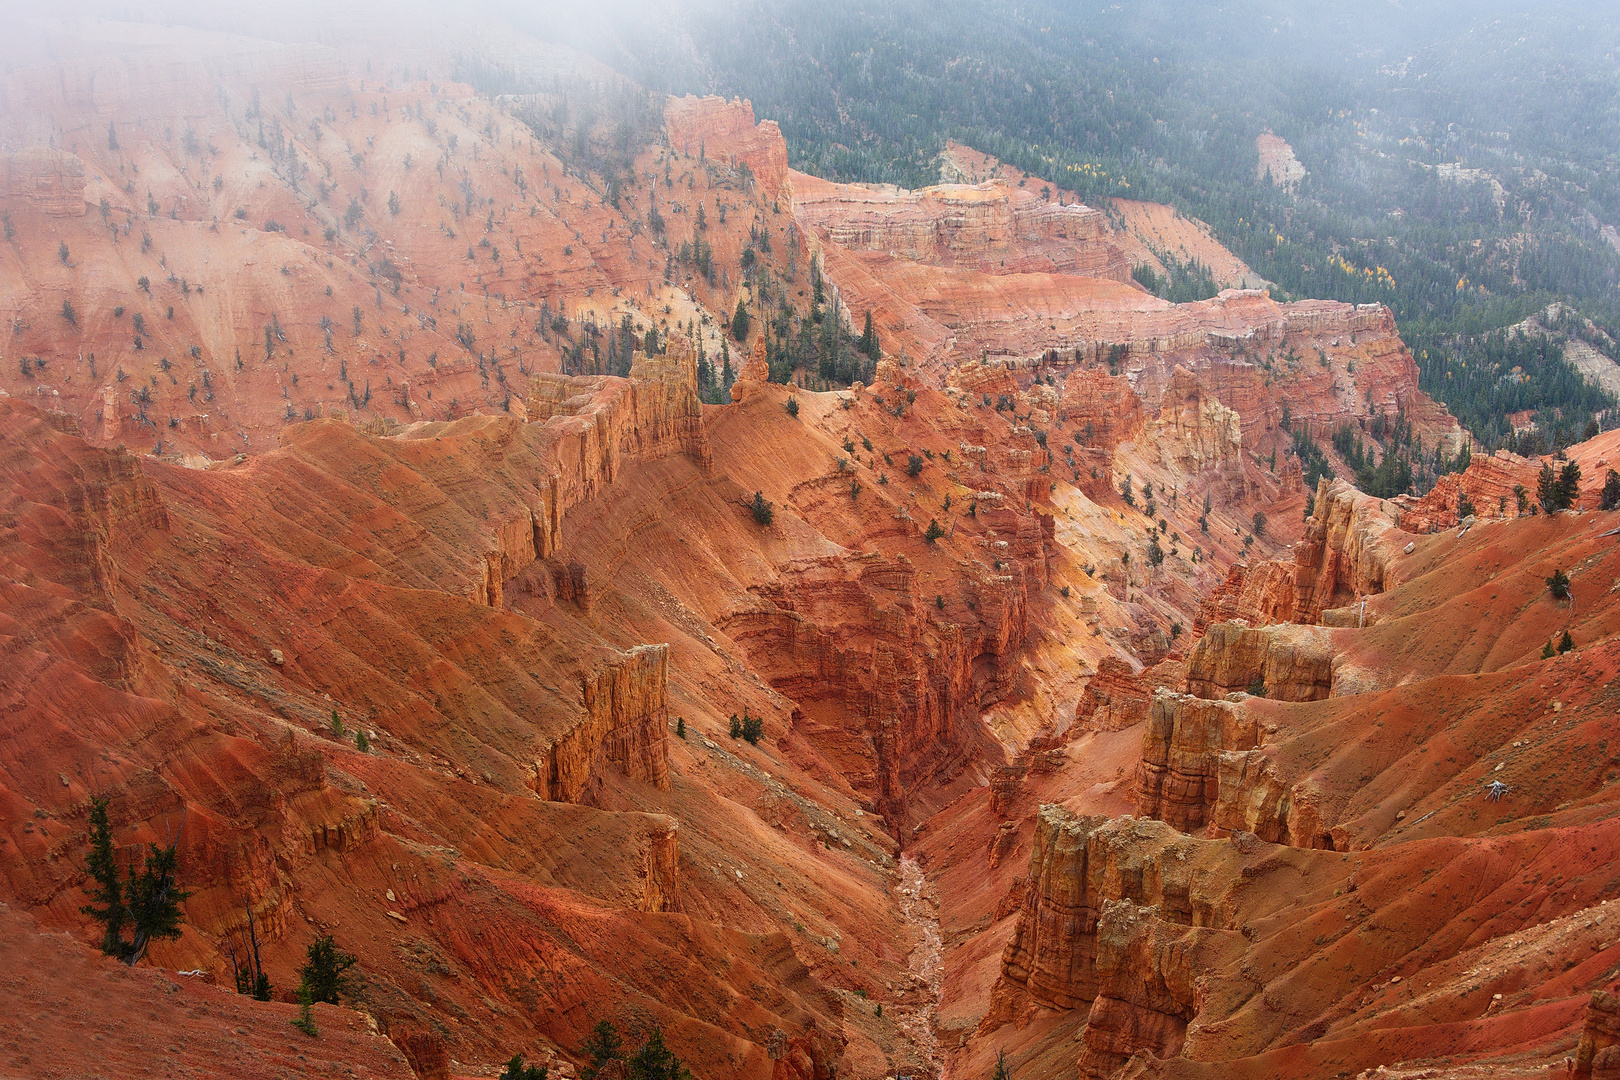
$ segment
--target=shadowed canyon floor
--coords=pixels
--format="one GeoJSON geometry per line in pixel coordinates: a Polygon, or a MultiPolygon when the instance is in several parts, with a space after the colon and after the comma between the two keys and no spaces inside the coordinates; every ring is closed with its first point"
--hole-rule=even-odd
{"type": "Polygon", "coordinates": [[[22,1075],[122,1074],[147,1059],[181,1075],[210,1075],[239,1054],[263,1075],[494,1076],[514,1051],[574,1076],[585,1035],[604,1018],[636,1040],[655,1028],[701,1078],[984,1077],[1004,1049],[1016,1076],[1493,1076],[1620,1076],[1615,893],[1620,515],[1595,509],[1614,434],[1570,448],[1587,475],[1578,512],[1527,516],[1511,496],[1541,462],[1483,455],[1422,499],[1375,500],[1338,481],[1308,491],[1284,416],[1320,431],[1401,409],[1431,448],[1468,438],[1417,386],[1416,367],[1383,307],[1274,302],[1202,226],[1148,203],[1100,209],[953,145],[942,185],[919,192],[830,182],[789,170],[781,133],[743,101],[654,98],[557,49],[525,54],[598,88],[596,127],[551,132],[561,92],[487,97],[425,61],[367,69],[344,47],[88,20],[20,26],[0,88],[18,151],[5,154],[0,300],[9,334],[0,389],[0,929],[12,966],[0,1068],[22,1075]],[[107,796],[118,849],[177,843],[185,928],[133,972],[94,956],[84,857],[91,799],[107,796]],[[790,333],[857,335],[869,311],[882,346],[853,386],[769,381],[790,333]],[[360,962],[345,1008],[318,1008],[319,1040],[287,1026],[305,947],[328,932],[360,962]],[[1173,306],[1134,285],[1129,269],[1154,252],[1206,262],[1233,288],[1208,301],[1173,306]],[[278,1000],[260,1004],[227,992],[252,919],[278,1000]],[[113,1048],[111,994],[164,1029],[113,1048]],[[1548,595],[1553,569],[1569,572],[1574,604],[1548,595]],[[113,44],[133,34],[147,60],[126,64],[113,44]],[[1456,522],[1459,490],[1480,508],[1470,528],[1456,522]]]}

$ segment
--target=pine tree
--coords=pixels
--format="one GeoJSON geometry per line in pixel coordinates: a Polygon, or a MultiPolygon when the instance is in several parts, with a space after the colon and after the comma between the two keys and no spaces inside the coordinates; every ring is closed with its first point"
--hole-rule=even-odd
{"type": "Polygon", "coordinates": [[[742,299],[739,298],[731,323],[731,332],[734,339],[741,343],[746,341],[750,327],[750,317],[742,299]]]}
{"type": "Polygon", "coordinates": [[[312,1001],[338,1005],[340,991],[347,993],[347,970],[357,963],[356,958],[338,949],[331,935],[322,935],[307,947],[305,964],[300,971],[301,979],[300,990],[308,989],[312,1001]]]}
{"type": "Polygon", "coordinates": [[[1567,461],[1561,470],[1558,479],[1559,509],[1571,509],[1577,505],[1579,496],[1579,482],[1581,478],[1581,471],[1578,465],[1573,461],[1567,461]]]}
{"type": "Polygon", "coordinates": [[[1561,568],[1557,568],[1552,575],[1544,580],[1555,599],[1565,599],[1569,597],[1570,578],[1561,568]]]}
{"type": "Polygon", "coordinates": [[[1600,496],[1600,510],[1609,511],[1620,509],[1620,474],[1611,468],[1607,473],[1605,483],[1600,496]]]}
{"type": "Polygon", "coordinates": [[[92,902],[81,910],[104,925],[102,951],[132,966],[141,960],[153,938],[174,939],[180,937],[181,905],[191,894],[176,887],[178,855],[174,843],[163,849],[151,842],[139,872],[131,863],[126,880],[121,881],[113,846],[106,799],[93,796],[90,820],[90,852],[87,858],[87,870],[98,885],[92,893],[92,902]],[[131,932],[128,941],[124,936],[126,930],[131,932]]]}
{"type": "Polygon", "coordinates": [[[678,1057],[665,1046],[660,1029],[655,1027],[642,1047],[628,1059],[626,1072],[627,1080],[688,1080],[690,1074],[678,1057]]]}
{"type": "Polygon", "coordinates": [[[1006,1062],[1004,1049],[998,1049],[998,1055],[995,1069],[992,1075],[992,1080],[1012,1080],[1012,1074],[1006,1062]]]}
{"type": "Polygon", "coordinates": [[[90,851],[87,857],[87,870],[98,886],[91,896],[93,902],[81,908],[82,912],[102,923],[104,927],[102,949],[108,956],[122,956],[122,933],[129,916],[123,901],[122,883],[113,848],[107,810],[108,799],[93,795],[90,817],[90,851]]]}
{"type": "Polygon", "coordinates": [[[869,309],[865,316],[864,330],[858,348],[863,353],[875,362],[881,358],[881,351],[876,331],[874,327],[871,313],[869,309]]]}
{"type": "Polygon", "coordinates": [[[525,1065],[522,1053],[517,1053],[509,1060],[504,1071],[499,1075],[498,1080],[547,1080],[549,1071],[548,1067],[535,1065],[525,1065]]]}
{"type": "Polygon", "coordinates": [[[1557,654],[1563,654],[1572,651],[1575,647],[1573,640],[1567,628],[1563,633],[1557,647],[1557,654]]]}
{"type": "Polygon", "coordinates": [[[1537,486],[1537,498],[1542,510],[1547,513],[1551,513],[1561,508],[1560,501],[1562,493],[1556,476],[1550,464],[1545,464],[1538,477],[1537,486]]]}
{"type": "Polygon", "coordinates": [[[622,1041],[614,1025],[609,1020],[602,1020],[597,1023],[581,1048],[579,1056],[587,1059],[587,1063],[581,1070],[582,1080],[593,1080],[609,1061],[623,1060],[622,1041]]]}

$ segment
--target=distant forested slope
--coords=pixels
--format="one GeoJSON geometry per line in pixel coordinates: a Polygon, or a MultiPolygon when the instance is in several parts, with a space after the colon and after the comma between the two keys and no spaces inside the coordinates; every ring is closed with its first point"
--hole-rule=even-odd
{"type": "Polygon", "coordinates": [[[1615,426],[1614,399],[1584,390],[1557,348],[1511,348],[1495,333],[1560,300],[1592,319],[1608,338],[1620,338],[1620,253],[1601,230],[1620,227],[1620,11],[1605,4],[1438,0],[1406,4],[1294,0],[1230,3],[1166,0],[1130,4],[903,0],[682,0],[662,19],[627,9],[613,18],[613,32],[577,42],[653,90],[744,95],[783,126],[794,166],[832,178],[919,186],[938,181],[938,151],[952,137],[1096,200],[1118,195],[1167,202],[1209,223],[1222,241],[1287,296],[1389,303],[1422,364],[1426,389],[1453,406],[1487,447],[1511,437],[1507,414],[1531,411],[1547,444],[1576,440],[1593,419],[1615,426]],[[1292,191],[1273,185],[1260,174],[1256,138],[1267,131],[1287,139],[1308,172],[1292,191]],[[1512,378],[1507,362],[1522,353],[1532,361],[1512,378]]]}

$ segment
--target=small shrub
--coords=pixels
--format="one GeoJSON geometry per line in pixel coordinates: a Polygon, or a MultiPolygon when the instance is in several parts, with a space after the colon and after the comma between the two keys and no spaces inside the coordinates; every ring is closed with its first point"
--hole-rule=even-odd
{"type": "Polygon", "coordinates": [[[1567,599],[1570,595],[1569,589],[1570,578],[1560,567],[1550,576],[1544,580],[1555,599],[1567,599]]]}
{"type": "Polygon", "coordinates": [[[910,454],[906,470],[908,475],[914,478],[919,475],[924,467],[924,460],[920,455],[914,454],[910,454]]]}
{"type": "Polygon", "coordinates": [[[791,417],[797,418],[799,414],[800,409],[798,401],[796,397],[789,397],[785,403],[784,408],[791,417]]]}
{"type": "Polygon", "coordinates": [[[1251,681],[1246,689],[1249,694],[1256,697],[1265,697],[1267,693],[1266,685],[1262,674],[1257,673],[1251,681]]]}
{"type": "Polygon", "coordinates": [[[924,534],[924,538],[927,543],[933,544],[940,538],[945,536],[946,532],[935,519],[931,519],[929,525],[924,534]]]}
{"type": "Polygon", "coordinates": [[[525,1065],[522,1053],[517,1053],[509,1060],[504,1071],[500,1074],[497,1080],[548,1080],[548,1067],[535,1065],[525,1065]]]}
{"type": "Polygon", "coordinates": [[[312,1014],[312,994],[307,986],[301,985],[296,992],[300,1008],[298,1017],[291,1021],[292,1025],[298,1028],[311,1038],[318,1037],[318,1030],[314,1022],[312,1014]]]}
{"type": "Polygon", "coordinates": [[[756,491],[755,495],[750,505],[750,509],[756,523],[762,526],[770,526],[774,519],[774,507],[772,503],[764,499],[761,492],[756,491]]]}
{"type": "Polygon", "coordinates": [[[677,717],[676,733],[678,738],[686,739],[686,725],[683,717],[677,717]]]}

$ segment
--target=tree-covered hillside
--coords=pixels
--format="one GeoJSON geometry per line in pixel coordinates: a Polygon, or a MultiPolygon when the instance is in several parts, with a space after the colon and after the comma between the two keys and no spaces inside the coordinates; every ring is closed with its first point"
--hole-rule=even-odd
{"type": "Polygon", "coordinates": [[[1423,365],[1426,388],[1458,409],[1486,446],[1504,441],[1528,394],[1550,441],[1578,436],[1595,414],[1612,427],[1612,398],[1581,392],[1557,348],[1527,376],[1547,382],[1527,393],[1523,379],[1456,378],[1462,367],[1503,362],[1497,332],[1560,300],[1620,338],[1620,235],[1603,227],[1620,228],[1620,12],[1604,4],[1442,0],[1404,5],[1276,0],[1245,3],[1156,0],[1135,4],[895,0],[684,0],[659,20],[627,10],[614,17],[613,33],[576,42],[654,90],[742,95],[783,126],[794,166],[831,178],[922,185],[937,182],[939,149],[952,137],[1098,201],[1116,195],[1167,202],[1209,223],[1218,237],[1286,296],[1389,303],[1423,365]],[[1255,138],[1268,131],[1288,140],[1307,172],[1294,189],[1271,184],[1260,169],[1255,138]]]}

